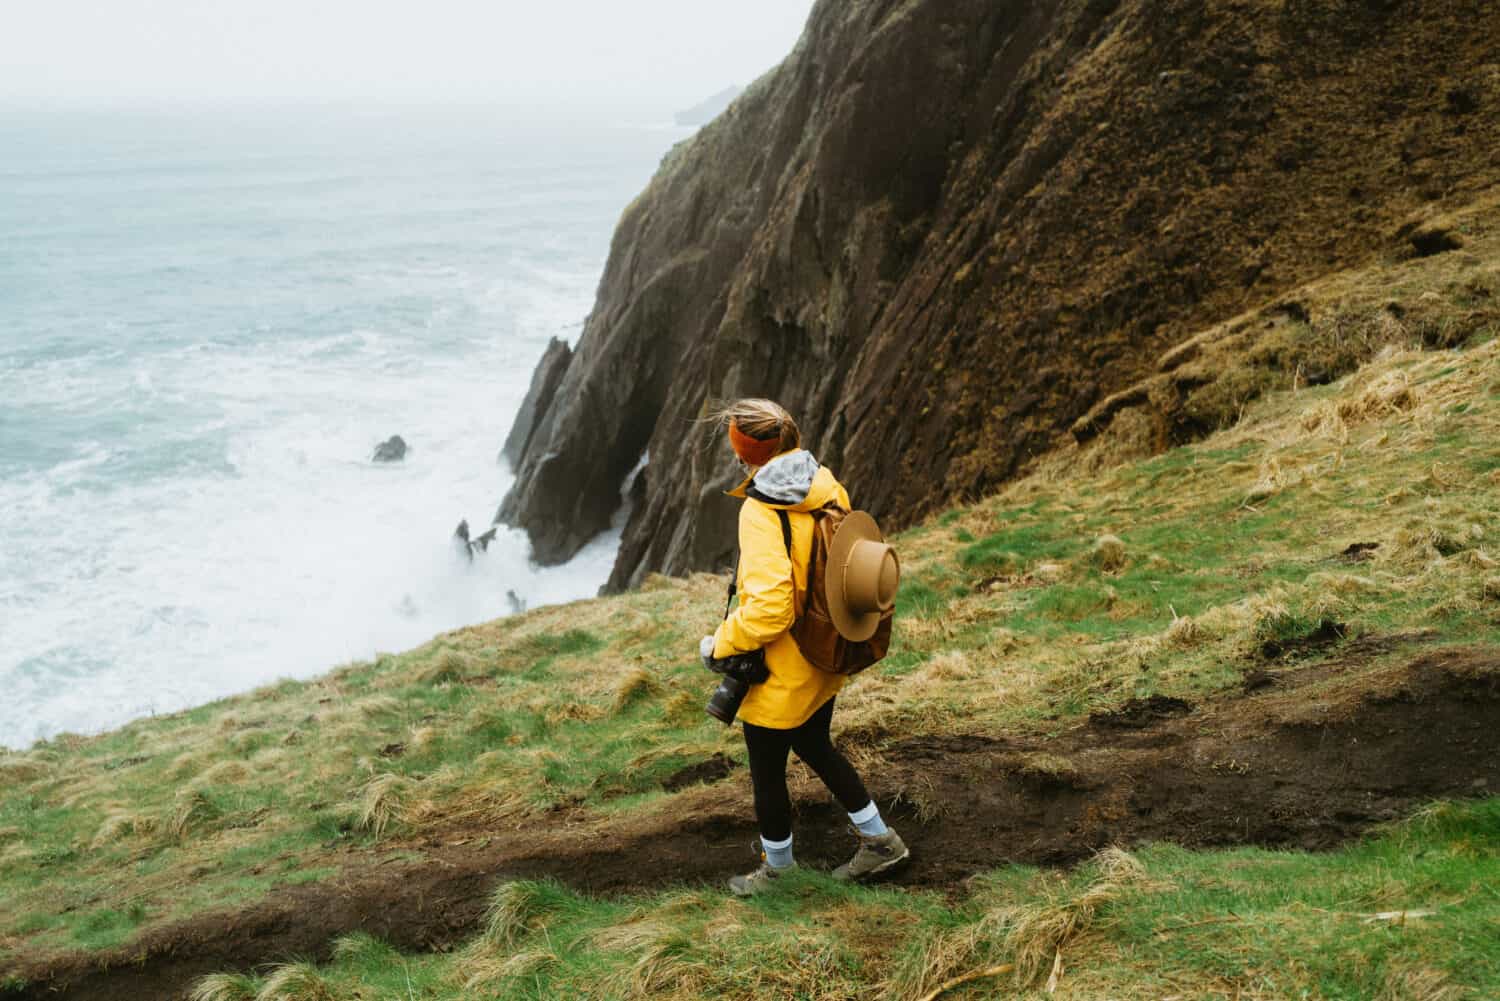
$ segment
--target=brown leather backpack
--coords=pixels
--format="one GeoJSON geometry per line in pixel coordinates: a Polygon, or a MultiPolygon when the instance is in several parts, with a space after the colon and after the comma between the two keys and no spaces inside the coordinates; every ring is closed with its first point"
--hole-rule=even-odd
{"type": "MultiPolygon", "coordinates": [[[[882,615],[874,634],[866,641],[851,641],[841,635],[830,616],[826,590],[827,556],[836,530],[849,512],[833,501],[812,513],[814,526],[808,565],[805,607],[798,609],[796,620],[789,630],[803,656],[816,667],[826,672],[843,675],[855,675],[887,656],[891,639],[894,608],[882,615]]],[[[789,515],[783,508],[777,510],[788,555],[795,562],[792,552],[792,533],[789,515]]]]}

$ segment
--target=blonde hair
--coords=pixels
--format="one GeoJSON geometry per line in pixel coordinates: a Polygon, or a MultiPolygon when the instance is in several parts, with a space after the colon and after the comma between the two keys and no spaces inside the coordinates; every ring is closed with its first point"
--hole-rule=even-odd
{"type": "Polygon", "coordinates": [[[721,433],[725,433],[731,424],[737,426],[742,432],[760,440],[779,436],[778,454],[801,447],[800,429],[791,414],[775,401],[763,398],[743,398],[732,402],[723,403],[711,409],[705,419],[712,422],[721,433]]]}

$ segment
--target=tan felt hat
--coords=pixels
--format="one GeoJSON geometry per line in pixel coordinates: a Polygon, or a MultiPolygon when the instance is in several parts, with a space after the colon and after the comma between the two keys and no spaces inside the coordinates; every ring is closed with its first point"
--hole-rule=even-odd
{"type": "Polygon", "coordinates": [[[875,632],[883,615],[893,607],[899,583],[900,567],[894,548],[885,543],[877,525],[870,515],[862,511],[854,511],[843,518],[832,538],[827,556],[825,583],[829,612],[836,629],[845,639],[858,642],[869,639],[875,632]]]}

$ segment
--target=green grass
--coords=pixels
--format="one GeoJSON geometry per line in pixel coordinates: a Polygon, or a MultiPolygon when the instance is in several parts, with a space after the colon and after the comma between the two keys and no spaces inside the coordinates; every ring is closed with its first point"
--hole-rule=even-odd
{"type": "Polygon", "coordinates": [[[147,917],[147,909],[143,904],[136,902],[121,908],[104,907],[87,912],[73,928],[72,935],[76,943],[86,948],[104,948],[118,944],[128,939],[134,931],[147,917]]]}
{"type": "Polygon", "coordinates": [[[1500,958],[1493,929],[1500,925],[1500,798],[1461,804],[1439,804],[1366,840],[1329,854],[1254,849],[1196,852],[1160,844],[1063,873],[1020,866],[998,868],[971,880],[972,892],[955,901],[940,893],[849,886],[805,870],[783,879],[775,893],[740,903],[717,890],[681,890],[626,899],[595,899],[547,882],[506,883],[497,891],[487,932],[452,954],[405,955],[362,933],[339,941],[336,961],[318,971],[335,996],[559,998],[914,998],[946,979],[1010,962],[1022,970],[976,981],[972,990],[948,996],[1039,996],[1055,952],[1065,957],[1059,996],[1079,998],[1187,996],[1196,998],[1305,997],[1333,1001],[1412,996],[1424,985],[1429,997],[1494,997],[1500,990],[1500,958]],[[1071,915],[1070,931],[1055,919],[1071,915]]]}
{"type": "Polygon", "coordinates": [[[1164,845],[1145,853],[1146,866],[1171,872],[1169,891],[1141,895],[1136,905],[1117,916],[1118,939],[1134,963],[1164,971],[1195,967],[1214,977],[1242,981],[1247,990],[1287,992],[1300,985],[1322,998],[1370,998],[1386,991],[1393,975],[1403,970],[1437,969],[1452,983],[1472,987],[1480,997],[1500,992],[1500,956],[1493,948],[1500,911],[1500,896],[1485,891],[1500,864],[1500,801],[1440,807],[1391,833],[1328,856],[1249,849],[1226,853],[1194,853],[1164,845]],[[1429,917],[1383,920],[1370,915],[1403,910],[1436,912],[1429,917]]]}
{"type": "Polygon", "coordinates": [[[997,532],[962,550],[959,561],[961,566],[973,575],[1019,573],[1043,559],[1062,560],[1076,554],[1086,542],[1073,535],[1060,532],[1056,524],[1044,522],[997,532]]]}
{"type": "Polygon", "coordinates": [[[898,594],[898,607],[901,611],[927,618],[933,617],[941,612],[946,603],[944,596],[937,590],[920,580],[913,577],[903,577],[898,594]]]}
{"type": "Polygon", "coordinates": [[[909,674],[930,658],[920,650],[906,649],[889,654],[885,660],[881,662],[879,668],[883,675],[891,677],[899,677],[909,674]]]}

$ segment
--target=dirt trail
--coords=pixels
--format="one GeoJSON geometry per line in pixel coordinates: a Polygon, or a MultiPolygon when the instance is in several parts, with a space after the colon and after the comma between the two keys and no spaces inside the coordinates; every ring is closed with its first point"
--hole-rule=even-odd
{"type": "MultiPolygon", "coordinates": [[[[1006,862],[1057,864],[1079,860],[1102,846],[1164,839],[1193,847],[1252,844],[1320,849],[1334,846],[1379,822],[1395,819],[1431,798],[1497,794],[1500,781],[1500,651],[1450,649],[1372,673],[1351,659],[1286,675],[1262,677],[1252,692],[1194,706],[1168,699],[1137,703],[1049,739],[998,739],[979,735],[886,741],[881,750],[888,763],[871,773],[872,785],[914,850],[914,863],[894,880],[909,886],[959,889],[968,876],[1006,862]]],[[[579,811],[540,818],[521,830],[432,829],[398,846],[420,858],[390,861],[392,849],[350,852],[340,876],[318,884],[289,888],[250,908],[207,915],[150,931],[127,948],[60,961],[25,973],[33,984],[18,997],[57,999],[176,998],[200,975],[300,957],[323,957],[334,937],[359,928],[407,949],[445,948],[474,932],[493,886],[502,879],[549,876],[594,894],[654,890],[674,884],[718,882],[751,862],[747,847],[754,836],[747,778],[740,770],[711,785],[694,787],[645,815],[605,822],[579,811]]],[[[852,848],[844,817],[812,781],[797,783],[799,858],[806,865],[833,866],[852,848]]]]}

